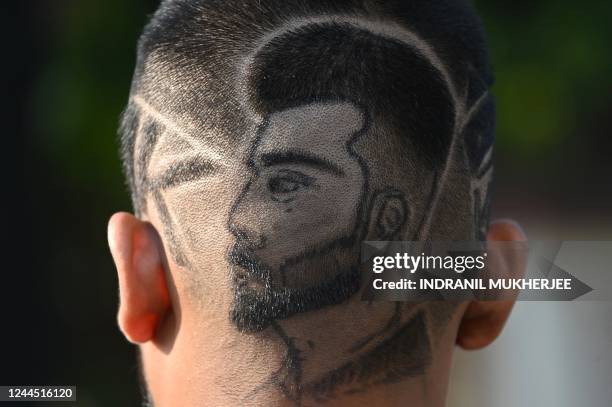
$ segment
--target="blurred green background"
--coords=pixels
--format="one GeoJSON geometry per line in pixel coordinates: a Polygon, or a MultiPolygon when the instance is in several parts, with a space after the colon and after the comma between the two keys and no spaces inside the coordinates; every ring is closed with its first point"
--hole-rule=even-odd
{"type": "MultiPolygon", "coordinates": [[[[15,203],[28,220],[10,219],[23,234],[11,239],[28,249],[20,269],[8,268],[24,275],[23,287],[11,286],[4,298],[20,311],[9,317],[13,329],[3,337],[8,342],[2,349],[2,384],[77,384],[79,393],[79,407],[137,405],[139,398],[136,362],[133,348],[121,337],[115,323],[117,296],[115,274],[106,243],[106,223],[112,212],[131,209],[118,158],[116,136],[118,118],[127,98],[135,57],[135,46],[140,30],[157,5],[157,0],[54,0],[20,5],[24,20],[15,22],[15,36],[28,42],[32,50],[19,55],[23,85],[18,96],[23,144],[16,154],[26,187],[15,203]]],[[[480,0],[476,2],[488,32],[497,80],[494,90],[498,102],[497,163],[494,214],[513,217],[524,224],[531,238],[592,240],[612,238],[612,74],[612,1],[538,0],[480,0]]]]}

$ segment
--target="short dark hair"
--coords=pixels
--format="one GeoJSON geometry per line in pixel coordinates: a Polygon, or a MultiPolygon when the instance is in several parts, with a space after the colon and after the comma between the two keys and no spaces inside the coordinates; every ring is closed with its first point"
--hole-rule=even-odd
{"type": "Polygon", "coordinates": [[[453,131],[453,121],[454,108],[448,86],[429,61],[416,50],[397,40],[383,37],[348,23],[327,22],[311,24],[290,31],[273,39],[258,52],[250,69],[249,81],[250,101],[257,112],[263,116],[282,110],[314,102],[349,101],[358,106],[366,106],[373,123],[383,122],[385,126],[410,137],[412,143],[418,150],[417,155],[427,167],[439,167],[447,156],[453,131]]]}
{"type": "MultiPolygon", "coordinates": [[[[395,39],[375,34],[361,27],[333,20],[301,25],[272,39],[260,49],[247,74],[256,86],[243,90],[254,109],[262,115],[309,99],[325,98],[358,101],[366,98],[373,114],[383,118],[393,127],[408,126],[425,165],[439,167],[447,155],[456,119],[457,100],[452,100],[449,86],[457,91],[466,106],[470,106],[485,93],[493,81],[484,34],[480,22],[466,0],[377,1],[369,0],[305,1],[299,0],[258,1],[168,0],[163,2],[144,31],[138,44],[137,61],[131,93],[165,105],[173,111],[182,113],[197,110],[230,140],[239,140],[240,126],[245,121],[240,100],[245,97],[233,86],[241,72],[237,66],[259,46],[262,38],[293,20],[306,20],[323,16],[343,16],[397,26],[418,36],[434,52],[449,76],[443,79],[424,53],[395,39]],[[326,65],[328,69],[312,69],[326,65]],[[174,93],[169,88],[182,90],[174,93]]],[[[138,107],[132,101],[125,110],[120,129],[123,165],[137,213],[144,208],[145,179],[136,175],[135,166],[146,169],[146,163],[134,164],[149,158],[151,153],[135,151],[136,135],[155,127],[142,125],[138,107]]],[[[470,125],[465,142],[466,154],[474,173],[493,140],[494,111],[491,97],[470,125]]],[[[143,149],[152,148],[153,142],[144,142],[143,149]]]]}

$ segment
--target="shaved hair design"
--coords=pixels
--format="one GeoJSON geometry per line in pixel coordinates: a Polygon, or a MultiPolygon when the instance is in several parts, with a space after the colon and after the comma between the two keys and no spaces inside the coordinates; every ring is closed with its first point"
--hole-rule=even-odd
{"type": "Polygon", "coordinates": [[[273,386],[298,405],[307,399],[323,402],[342,392],[353,392],[423,374],[430,364],[435,331],[453,311],[453,306],[393,304],[371,331],[354,335],[347,357],[328,370],[307,376],[308,353],[317,350],[315,340],[308,340],[306,349],[286,331],[296,315],[309,315],[348,303],[362,288],[358,258],[362,240],[459,240],[484,239],[489,220],[495,107],[489,89],[493,81],[481,24],[467,3],[459,0],[338,0],[334,1],[164,0],[139,40],[137,64],[130,96],[120,127],[123,164],[136,212],[144,217],[153,206],[162,225],[162,236],[175,263],[197,276],[197,262],[187,248],[180,207],[167,201],[166,191],[234,170],[237,191],[227,213],[226,230],[233,240],[225,255],[228,281],[233,297],[229,318],[240,333],[253,336],[272,331],[287,347],[283,365],[253,392],[273,386]],[[176,147],[182,161],[163,167],[161,139],[176,147]]]}

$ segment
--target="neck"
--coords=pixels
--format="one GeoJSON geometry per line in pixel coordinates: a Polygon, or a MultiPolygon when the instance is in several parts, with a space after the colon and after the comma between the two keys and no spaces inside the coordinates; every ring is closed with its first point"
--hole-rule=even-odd
{"type": "Polygon", "coordinates": [[[244,334],[237,331],[228,318],[201,321],[201,313],[182,314],[183,326],[198,326],[197,335],[179,330],[171,350],[151,342],[142,347],[146,378],[157,407],[177,405],[189,406],[216,405],[314,406],[318,405],[341,406],[444,406],[445,396],[457,322],[452,317],[443,329],[435,329],[430,307],[388,302],[367,303],[357,298],[340,305],[274,322],[270,327],[260,333],[244,334]]]}

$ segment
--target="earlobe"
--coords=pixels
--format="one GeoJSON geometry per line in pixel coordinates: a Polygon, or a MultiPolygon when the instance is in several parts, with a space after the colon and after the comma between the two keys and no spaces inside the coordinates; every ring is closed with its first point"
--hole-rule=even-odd
{"type": "MultiPolygon", "coordinates": [[[[499,336],[512,310],[515,300],[509,301],[470,301],[464,313],[459,328],[456,341],[458,345],[467,350],[479,349],[489,345],[499,336]]],[[[510,278],[521,278],[525,271],[526,263],[525,250],[513,250],[512,246],[506,247],[499,245],[489,245],[489,267],[494,268],[491,273],[496,276],[504,276],[510,278]]],[[[519,225],[512,221],[499,221],[491,224],[487,236],[488,241],[524,242],[526,237],[519,225]]]]}
{"type": "Polygon", "coordinates": [[[108,241],[117,270],[119,283],[120,301],[118,316],[118,321],[120,328],[128,340],[134,343],[143,343],[153,339],[158,324],[170,308],[169,296],[163,264],[163,253],[159,236],[151,224],[142,221],[127,213],[117,213],[110,219],[108,229],[108,241]]]}
{"type": "Polygon", "coordinates": [[[483,348],[489,345],[499,336],[514,305],[514,301],[471,301],[465,312],[460,325],[456,341],[459,346],[467,350],[474,350],[483,348]]]}

